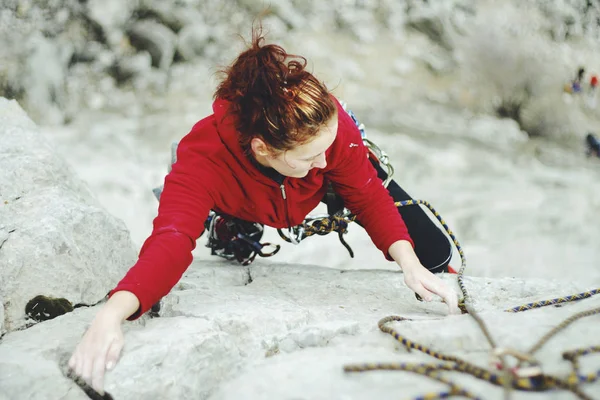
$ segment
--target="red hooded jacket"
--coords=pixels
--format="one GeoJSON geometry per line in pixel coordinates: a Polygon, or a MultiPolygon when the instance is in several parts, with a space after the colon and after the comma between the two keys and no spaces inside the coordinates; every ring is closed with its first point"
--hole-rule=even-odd
{"type": "Polygon", "coordinates": [[[211,209],[248,221],[257,222],[276,228],[285,228],[301,224],[306,216],[317,206],[323,197],[330,181],[349,209],[355,214],[377,247],[389,258],[388,249],[397,240],[407,240],[413,244],[406,227],[390,196],[367,157],[367,153],[358,128],[336,99],[338,110],[338,131],[335,141],[326,152],[327,166],[323,169],[314,168],[303,178],[285,178],[282,186],[260,172],[244,153],[238,141],[238,135],[230,116],[226,116],[228,101],[218,100],[213,103],[213,114],[199,121],[178,145],[176,161],[166,179],[152,233],[143,245],[137,262],[111,293],[125,290],[137,295],[141,307],[130,319],[137,318],[168,293],[179,280],[192,261],[192,250],[204,230],[204,223],[211,209]]]}

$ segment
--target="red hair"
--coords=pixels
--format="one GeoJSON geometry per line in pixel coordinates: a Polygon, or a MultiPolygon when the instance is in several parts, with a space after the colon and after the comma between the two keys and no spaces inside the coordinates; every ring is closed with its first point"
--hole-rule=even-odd
{"type": "Polygon", "coordinates": [[[272,151],[285,151],[310,140],[337,112],[337,108],[324,84],[320,82],[309,72],[305,69],[307,62],[305,57],[289,54],[279,45],[266,44],[260,28],[253,30],[251,46],[239,55],[235,61],[223,71],[225,77],[216,90],[214,97],[224,99],[230,102],[229,114],[234,117],[235,126],[240,135],[240,143],[247,152],[254,137],[262,139],[272,151]]]}

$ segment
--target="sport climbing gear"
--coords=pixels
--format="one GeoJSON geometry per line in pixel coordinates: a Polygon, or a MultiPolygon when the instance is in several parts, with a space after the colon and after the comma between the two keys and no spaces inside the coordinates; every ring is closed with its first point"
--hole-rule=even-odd
{"type": "Polygon", "coordinates": [[[211,210],[205,223],[208,239],[207,245],[211,250],[211,254],[219,256],[229,260],[236,260],[243,265],[249,265],[257,256],[264,257],[269,257],[274,255],[280,250],[280,245],[274,245],[270,243],[259,243],[264,233],[264,225],[258,223],[245,221],[240,219],[228,216],[222,215],[211,210]],[[267,247],[271,247],[272,251],[266,252],[263,250],[267,247]]]}

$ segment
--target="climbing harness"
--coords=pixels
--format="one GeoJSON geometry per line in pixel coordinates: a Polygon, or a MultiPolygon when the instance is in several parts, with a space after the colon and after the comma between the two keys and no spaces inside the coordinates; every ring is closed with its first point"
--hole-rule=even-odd
{"type": "MultiPolygon", "coordinates": [[[[466,265],[466,257],[455,235],[436,210],[423,200],[411,200],[396,203],[397,207],[421,204],[427,206],[442,225],[458,251],[462,262],[457,278],[463,297],[459,302],[460,311],[473,317],[491,345],[491,363],[494,368],[503,372],[499,373],[483,368],[454,356],[447,355],[405,338],[388,324],[395,321],[409,321],[410,319],[399,316],[390,316],[383,318],[377,324],[381,331],[389,334],[408,349],[415,349],[445,362],[443,363],[369,363],[343,366],[345,372],[363,372],[377,370],[393,370],[417,373],[447,384],[450,387],[448,391],[426,394],[414,399],[440,399],[452,396],[461,396],[471,399],[481,399],[440,375],[440,371],[453,371],[465,373],[493,384],[503,386],[507,395],[511,389],[538,392],[559,389],[570,391],[582,400],[593,400],[577,386],[582,383],[591,383],[600,379],[600,371],[586,375],[580,374],[578,359],[585,355],[600,352],[600,346],[571,350],[563,353],[562,358],[571,362],[572,372],[565,378],[560,378],[543,373],[540,363],[535,359],[534,354],[553,337],[575,321],[585,317],[600,314],[600,307],[580,312],[566,319],[548,332],[526,352],[519,351],[515,349],[498,347],[484,322],[470,305],[471,299],[466,289],[463,278],[466,265]],[[510,368],[506,360],[507,355],[516,360],[516,366],[510,368]]],[[[512,313],[585,299],[600,293],[600,288],[577,294],[525,304],[505,310],[512,313]]]]}

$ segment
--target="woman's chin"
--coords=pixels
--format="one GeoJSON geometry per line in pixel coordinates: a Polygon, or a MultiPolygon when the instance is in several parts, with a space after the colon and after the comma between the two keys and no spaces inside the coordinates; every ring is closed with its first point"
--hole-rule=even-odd
{"type": "Polygon", "coordinates": [[[310,170],[308,170],[300,172],[296,171],[288,175],[289,177],[296,178],[302,178],[306,177],[309,171],[310,170]]]}

